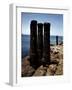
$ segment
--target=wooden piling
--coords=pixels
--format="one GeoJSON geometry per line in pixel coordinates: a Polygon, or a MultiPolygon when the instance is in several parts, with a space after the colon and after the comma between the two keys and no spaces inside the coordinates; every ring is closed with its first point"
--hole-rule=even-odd
{"type": "Polygon", "coordinates": [[[38,48],[37,46],[38,55],[38,59],[40,65],[43,54],[43,24],[42,23],[38,23],[38,33],[37,44],[38,48]]]}
{"type": "Polygon", "coordinates": [[[33,67],[37,67],[38,62],[37,57],[37,21],[36,20],[32,20],[30,26],[30,60],[31,64],[33,67]]]}
{"type": "Polygon", "coordinates": [[[44,64],[49,64],[50,62],[50,23],[44,23],[44,40],[43,53],[43,57],[44,59],[43,58],[44,64]]]}
{"type": "Polygon", "coordinates": [[[58,45],[58,36],[56,36],[56,45],[58,45]]]}

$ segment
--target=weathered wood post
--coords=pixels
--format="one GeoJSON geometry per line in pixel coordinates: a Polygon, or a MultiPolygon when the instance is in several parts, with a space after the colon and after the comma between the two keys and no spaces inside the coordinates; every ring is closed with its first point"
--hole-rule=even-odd
{"type": "Polygon", "coordinates": [[[36,20],[32,20],[30,26],[30,61],[31,65],[35,68],[37,67],[38,61],[37,56],[38,58],[37,53],[37,21],[36,20]]]}
{"type": "Polygon", "coordinates": [[[56,45],[58,45],[58,36],[56,36],[56,45]]]}
{"type": "Polygon", "coordinates": [[[42,23],[38,23],[38,35],[37,42],[38,40],[37,44],[38,48],[37,46],[38,55],[38,59],[40,65],[41,64],[41,60],[43,55],[43,24],[42,23]]]}
{"type": "Polygon", "coordinates": [[[43,59],[45,65],[46,64],[50,64],[50,23],[44,23],[44,42],[43,51],[44,49],[43,53],[44,61],[43,59]]]}

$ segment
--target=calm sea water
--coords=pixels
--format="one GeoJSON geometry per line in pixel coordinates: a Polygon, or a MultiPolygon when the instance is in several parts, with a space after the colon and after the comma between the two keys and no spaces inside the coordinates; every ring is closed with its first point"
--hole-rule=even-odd
{"type": "MultiPolygon", "coordinates": [[[[21,49],[22,53],[22,57],[24,57],[28,55],[29,55],[30,45],[30,36],[28,35],[22,35],[21,46],[22,46],[21,49]]],[[[50,36],[50,44],[51,44],[55,45],[56,43],[56,36],[50,36]]],[[[61,36],[59,36],[58,41],[59,39],[59,43],[63,42],[63,37],[61,36]]]]}

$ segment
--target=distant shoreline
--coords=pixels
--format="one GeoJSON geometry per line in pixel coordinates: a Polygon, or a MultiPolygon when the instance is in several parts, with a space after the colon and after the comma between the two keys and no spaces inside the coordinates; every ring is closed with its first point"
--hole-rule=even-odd
{"type": "MultiPolygon", "coordinates": [[[[49,35],[51,36],[55,36],[64,37],[62,35],[49,35]]],[[[21,36],[29,36],[31,35],[25,34],[21,34],[21,36]]]]}

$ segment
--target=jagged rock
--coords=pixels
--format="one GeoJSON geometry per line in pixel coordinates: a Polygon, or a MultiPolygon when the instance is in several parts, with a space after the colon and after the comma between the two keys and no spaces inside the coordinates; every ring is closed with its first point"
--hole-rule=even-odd
{"type": "Polygon", "coordinates": [[[25,56],[27,57],[23,58],[22,66],[30,65],[30,60],[29,62],[30,57],[29,56],[25,56]]]}
{"type": "Polygon", "coordinates": [[[57,67],[57,65],[56,64],[52,64],[48,66],[50,67],[47,69],[47,73],[46,74],[47,76],[52,75],[54,75],[56,71],[57,67]]]}
{"type": "Polygon", "coordinates": [[[61,59],[63,59],[63,54],[60,54],[59,57],[61,59]]]}
{"type": "Polygon", "coordinates": [[[58,54],[59,53],[57,49],[56,51],[52,52],[55,54],[58,54]]]}
{"type": "Polygon", "coordinates": [[[33,75],[34,76],[44,76],[46,73],[46,67],[42,67],[44,66],[42,64],[35,72],[33,75]]]}
{"type": "Polygon", "coordinates": [[[60,54],[58,54],[60,53],[56,54],[53,56],[57,59],[61,58],[60,57],[60,54]]]}
{"type": "Polygon", "coordinates": [[[54,54],[55,53],[51,53],[51,59],[54,60],[62,58],[60,57],[60,53],[54,54]]]}
{"type": "Polygon", "coordinates": [[[23,78],[25,76],[32,76],[35,71],[35,69],[31,66],[28,65],[26,66],[22,69],[22,74],[23,78]]]}
{"type": "Polygon", "coordinates": [[[60,42],[59,45],[63,45],[63,42],[60,42]]]}
{"type": "Polygon", "coordinates": [[[53,64],[57,64],[58,65],[59,64],[59,60],[57,59],[51,59],[51,62],[49,63],[53,64]]]}
{"type": "Polygon", "coordinates": [[[62,64],[57,66],[57,71],[56,69],[55,75],[63,75],[63,65],[62,64]]]}
{"type": "Polygon", "coordinates": [[[52,52],[50,53],[57,54],[59,53],[58,47],[54,46],[52,47],[51,47],[50,51],[52,52]]]}
{"type": "Polygon", "coordinates": [[[50,48],[50,52],[53,53],[54,48],[50,48]]]}
{"type": "Polygon", "coordinates": [[[55,64],[51,64],[50,66],[49,64],[49,69],[53,72],[55,72],[57,68],[57,65],[55,64]]]}
{"type": "Polygon", "coordinates": [[[22,64],[22,77],[27,76],[32,76],[35,71],[35,69],[31,66],[30,65],[30,60],[29,62],[30,57],[28,56],[24,58],[22,64]]]}
{"type": "Polygon", "coordinates": [[[63,59],[60,59],[59,64],[59,65],[63,65],[63,59]]]}
{"type": "Polygon", "coordinates": [[[46,76],[48,76],[53,75],[48,67],[46,74],[46,76]]]}
{"type": "Polygon", "coordinates": [[[30,56],[28,56],[24,58],[23,57],[22,64],[22,74],[23,78],[25,76],[45,76],[58,75],[63,75],[63,46],[57,45],[59,46],[53,46],[51,47],[50,56],[50,64],[45,63],[44,58],[42,58],[42,61],[43,63],[38,64],[42,66],[38,66],[35,70],[33,67],[34,64],[31,65],[30,58],[30,56]]]}

